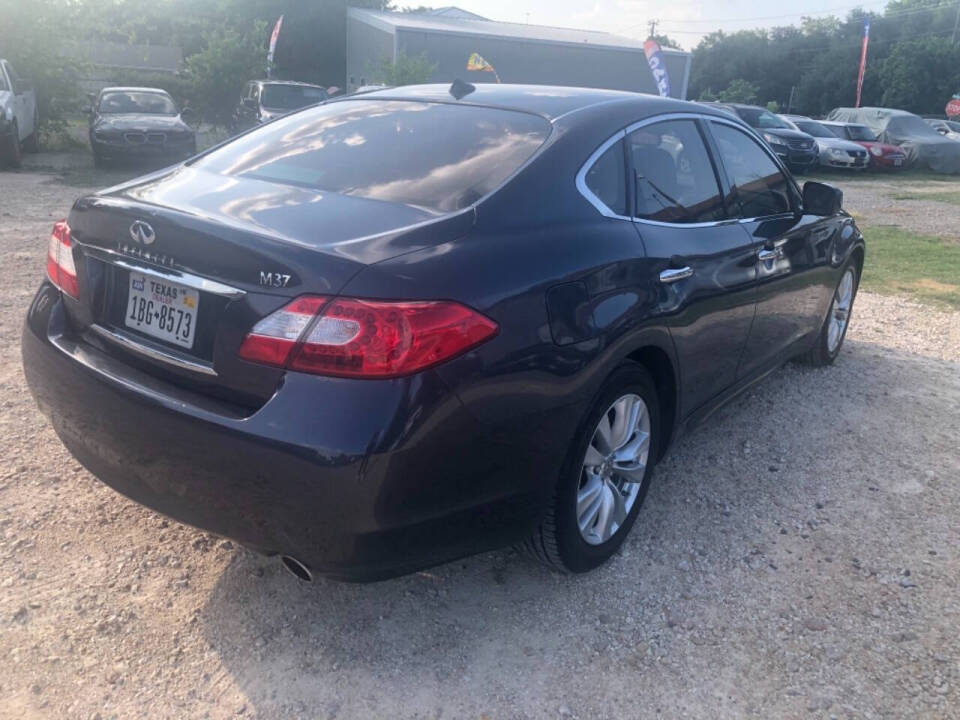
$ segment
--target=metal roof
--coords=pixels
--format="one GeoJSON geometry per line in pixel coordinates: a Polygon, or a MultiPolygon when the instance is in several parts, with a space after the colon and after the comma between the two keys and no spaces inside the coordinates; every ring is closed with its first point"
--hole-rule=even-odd
{"type": "MultiPolygon", "coordinates": [[[[642,51],[643,41],[599,31],[586,30],[445,16],[426,15],[415,13],[396,13],[368,10],[352,7],[347,9],[350,17],[388,32],[394,33],[399,30],[486,37],[544,43],[642,51]]],[[[686,56],[690,53],[663,47],[663,53],[686,56]]]]}

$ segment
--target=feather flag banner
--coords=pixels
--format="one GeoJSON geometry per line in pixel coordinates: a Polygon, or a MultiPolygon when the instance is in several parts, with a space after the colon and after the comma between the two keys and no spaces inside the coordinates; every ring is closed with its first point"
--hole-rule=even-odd
{"type": "Polygon", "coordinates": [[[669,96],[671,91],[670,82],[663,55],[661,48],[656,40],[651,38],[644,42],[644,52],[646,57],[660,96],[665,97],[669,96]]]}
{"type": "Polygon", "coordinates": [[[276,22],[271,34],[267,58],[267,78],[271,77],[276,47],[284,16],[282,14],[276,22]]]}

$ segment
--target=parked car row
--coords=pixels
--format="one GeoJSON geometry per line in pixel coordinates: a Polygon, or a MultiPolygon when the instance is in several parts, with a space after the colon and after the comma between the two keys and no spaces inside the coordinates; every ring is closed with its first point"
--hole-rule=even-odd
{"type": "Polygon", "coordinates": [[[922,118],[906,111],[882,108],[837,108],[830,112],[826,120],[818,120],[805,116],[776,114],[763,107],[731,103],[704,103],[724,110],[745,122],[760,134],[781,160],[795,172],[802,172],[814,167],[859,170],[892,170],[916,166],[936,172],[960,173],[960,123],[939,118],[922,118]]]}

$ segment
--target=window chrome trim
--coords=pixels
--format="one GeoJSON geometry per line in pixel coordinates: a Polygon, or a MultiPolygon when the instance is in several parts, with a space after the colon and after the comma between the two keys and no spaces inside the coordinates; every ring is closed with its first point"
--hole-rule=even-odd
{"type": "Polygon", "coordinates": [[[90,329],[105,339],[114,343],[130,351],[151,359],[163,362],[184,369],[210,376],[217,376],[217,373],[210,364],[186,359],[172,353],[153,348],[140,343],[124,333],[111,330],[99,324],[91,324],[90,329]]]}
{"type": "Polygon", "coordinates": [[[246,291],[200,276],[173,269],[161,268],[150,263],[123,255],[115,251],[76,242],[74,243],[87,255],[103,262],[179,284],[198,290],[231,299],[239,298],[245,295],[246,291]]]}
{"type": "MultiPolygon", "coordinates": [[[[788,216],[788,213],[750,218],[726,218],[722,220],[693,223],[681,223],[657,221],[643,218],[618,215],[608,207],[587,187],[585,179],[587,173],[606,150],[613,144],[640,128],[661,122],[672,120],[701,120],[728,125],[741,131],[753,138],[774,162],[787,179],[791,182],[791,175],[785,169],[781,161],[766,145],[753,129],[739,121],[710,114],[694,112],[680,112],[652,116],[636,122],[619,131],[598,147],[586,160],[576,176],[576,186],[581,195],[605,217],[654,226],[676,228],[700,228],[734,224],[740,224],[788,216]]],[[[709,153],[710,148],[705,146],[709,153]]]]}
{"type": "Polygon", "coordinates": [[[626,137],[626,131],[622,129],[604,142],[590,155],[576,175],[576,186],[581,195],[604,216],[627,221],[632,221],[631,217],[617,214],[605,204],[589,188],[586,183],[586,175],[603,154],[613,145],[626,137]]]}

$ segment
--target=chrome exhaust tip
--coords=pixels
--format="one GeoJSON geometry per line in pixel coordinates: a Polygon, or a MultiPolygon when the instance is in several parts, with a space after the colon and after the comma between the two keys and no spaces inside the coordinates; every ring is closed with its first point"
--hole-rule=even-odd
{"type": "Polygon", "coordinates": [[[309,567],[291,556],[284,555],[280,558],[284,567],[292,574],[302,581],[309,582],[313,582],[313,576],[309,567]]]}

